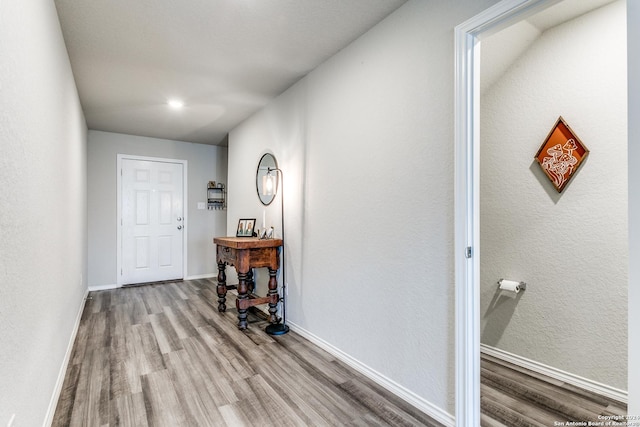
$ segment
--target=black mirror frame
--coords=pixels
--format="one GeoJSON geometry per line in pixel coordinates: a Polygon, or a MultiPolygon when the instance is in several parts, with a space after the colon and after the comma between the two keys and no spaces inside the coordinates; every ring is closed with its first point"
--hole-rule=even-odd
{"type": "Polygon", "coordinates": [[[275,198],[276,193],[270,196],[266,196],[262,194],[261,189],[261,184],[262,178],[266,173],[269,168],[273,170],[278,168],[278,164],[275,157],[272,153],[266,152],[260,159],[257,167],[256,176],[256,189],[258,197],[261,203],[265,206],[267,206],[271,204],[275,198]],[[268,166],[262,165],[268,155],[273,161],[273,166],[269,165],[268,166]],[[261,170],[264,172],[261,175],[261,170]]]}

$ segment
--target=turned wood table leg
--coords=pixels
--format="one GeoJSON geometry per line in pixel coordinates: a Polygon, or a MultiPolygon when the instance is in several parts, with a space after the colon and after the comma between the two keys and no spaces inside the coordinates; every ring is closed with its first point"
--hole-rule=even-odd
{"type": "Polygon", "coordinates": [[[220,261],[218,264],[218,274],[217,278],[218,282],[216,290],[218,295],[218,312],[226,312],[226,294],[227,290],[226,286],[226,282],[225,263],[220,261]]]}
{"type": "Polygon", "coordinates": [[[254,293],[255,289],[255,283],[254,279],[253,270],[254,269],[250,268],[247,274],[247,278],[248,292],[249,294],[254,293]]]}
{"type": "Polygon", "coordinates": [[[269,323],[279,323],[276,315],[279,298],[277,287],[277,278],[276,280],[277,270],[269,268],[268,294],[272,299],[269,303],[269,323]]]}
{"type": "Polygon", "coordinates": [[[238,296],[236,301],[236,305],[238,313],[238,328],[242,330],[247,329],[247,318],[248,308],[246,304],[248,300],[248,272],[238,272],[239,283],[237,288],[238,296]]]}

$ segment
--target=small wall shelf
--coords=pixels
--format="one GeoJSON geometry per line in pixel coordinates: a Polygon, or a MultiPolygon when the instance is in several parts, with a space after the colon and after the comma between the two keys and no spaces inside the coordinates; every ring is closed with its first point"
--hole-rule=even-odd
{"type": "Polygon", "coordinates": [[[207,188],[207,209],[212,210],[226,209],[226,190],[224,184],[220,183],[216,184],[215,182],[209,182],[207,188]]]}

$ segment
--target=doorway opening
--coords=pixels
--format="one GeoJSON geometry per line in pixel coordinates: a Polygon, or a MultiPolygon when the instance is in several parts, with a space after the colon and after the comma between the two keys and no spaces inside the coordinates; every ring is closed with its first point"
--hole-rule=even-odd
{"type": "MultiPolygon", "coordinates": [[[[486,307],[481,309],[480,300],[481,278],[480,249],[485,253],[480,240],[480,135],[481,86],[480,73],[480,40],[495,34],[517,22],[531,17],[560,2],[553,0],[505,1],[498,4],[456,28],[456,219],[456,415],[459,425],[480,425],[480,338],[482,334],[480,320],[486,313],[486,307]]],[[[530,175],[538,173],[532,164],[535,148],[525,163],[524,172],[530,175]]],[[[542,196],[558,204],[558,199],[544,189],[542,196]]],[[[521,253],[529,250],[525,245],[515,249],[521,253]]],[[[533,185],[542,186],[544,182],[535,178],[533,185]]],[[[513,129],[505,129],[504,136],[509,141],[509,134],[513,129]]],[[[557,116],[545,125],[550,128],[557,116]]],[[[577,184],[568,191],[576,193],[577,184]]],[[[540,144],[549,129],[545,129],[540,144]]],[[[580,177],[584,182],[586,174],[580,177]]],[[[519,276],[511,279],[522,280],[519,276]]],[[[623,67],[626,75],[626,62],[623,67]]]]}

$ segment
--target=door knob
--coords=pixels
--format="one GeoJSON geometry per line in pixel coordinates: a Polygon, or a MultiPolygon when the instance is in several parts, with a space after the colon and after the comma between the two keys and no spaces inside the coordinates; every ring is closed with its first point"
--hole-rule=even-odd
{"type": "Polygon", "coordinates": [[[180,226],[179,224],[177,227],[178,230],[181,230],[182,228],[181,224],[180,226]]]}
{"type": "Polygon", "coordinates": [[[181,221],[182,219],[183,218],[179,217],[178,216],[177,221],[181,221]]]}

